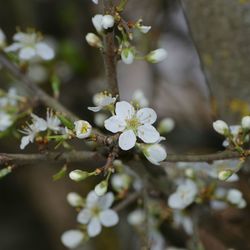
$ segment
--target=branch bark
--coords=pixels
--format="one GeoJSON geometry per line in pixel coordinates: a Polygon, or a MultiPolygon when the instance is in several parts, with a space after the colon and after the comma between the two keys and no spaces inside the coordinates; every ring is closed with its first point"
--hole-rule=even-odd
{"type": "MultiPolygon", "coordinates": [[[[0,164],[4,164],[9,162],[19,164],[31,164],[41,162],[71,162],[75,163],[90,160],[101,161],[105,161],[105,158],[100,154],[96,152],[84,151],[70,151],[72,152],[57,153],[59,152],[54,153],[40,154],[16,154],[0,153],[0,164]]],[[[212,162],[216,160],[220,160],[235,159],[240,158],[243,156],[237,152],[228,151],[224,151],[219,153],[200,155],[181,155],[169,154],[165,162],[212,162]]],[[[248,158],[250,155],[246,155],[248,158]]]]}
{"type": "MultiPolygon", "coordinates": [[[[119,95],[119,91],[117,77],[117,58],[115,42],[115,37],[114,31],[115,30],[111,29],[105,32],[103,40],[104,44],[104,52],[103,56],[107,83],[113,96],[119,95]]],[[[112,1],[108,0],[103,0],[104,9],[104,13],[110,13],[112,14],[114,7],[112,1]]]]}

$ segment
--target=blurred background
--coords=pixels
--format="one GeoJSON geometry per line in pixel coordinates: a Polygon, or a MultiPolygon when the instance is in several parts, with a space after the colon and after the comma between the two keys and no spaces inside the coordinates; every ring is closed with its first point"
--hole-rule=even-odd
{"type": "MultiPolygon", "coordinates": [[[[218,117],[232,124],[240,123],[240,116],[250,114],[250,69],[250,0],[185,0],[181,1],[175,0],[129,0],[124,16],[129,20],[134,21],[142,17],[145,25],[152,25],[152,32],[142,37],[136,37],[135,42],[144,53],[162,46],[168,51],[168,59],[157,65],[150,65],[142,60],[130,65],[118,64],[118,78],[122,99],[130,100],[135,90],[141,89],[150,101],[150,106],[154,107],[161,118],[170,117],[176,121],[176,128],[167,138],[168,151],[182,153],[201,152],[214,152],[220,149],[222,140],[212,129],[211,124],[218,117]]],[[[103,68],[102,57],[98,51],[89,47],[85,41],[85,33],[94,31],[90,18],[101,10],[89,0],[0,0],[0,24],[10,43],[17,27],[22,29],[33,28],[43,33],[47,41],[57,50],[55,69],[61,80],[61,88],[60,101],[82,118],[93,121],[93,115],[85,108],[92,103],[92,94],[106,89],[103,79],[103,68]]],[[[77,185],[65,179],[53,183],[51,176],[57,172],[61,166],[41,165],[19,168],[11,175],[0,181],[0,250],[60,250],[65,249],[60,242],[60,236],[63,231],[75,227],[75,212],[67,203],[65,198],[67,193],[72,190],[87,193],[93,184],[77,185]]],[[[201,233],[207,249],[236,249],[245,250],[250,249],[250,223],[247,219],[250,214],[249,208],[242,211],[229,210],[222,214],[210,215],[214,219],[202,228],[201,233]],[[220,226],[216,222],[219,217],[221,221],[220,226]]],[[[83,248],[85,249],[138,249],[132,232],[125,219],[114,229],[110,229],[83,248]]],[[[49,93],[52,93],[50,79],[42,69],[38,67],[31,70],[30,77],[49,93]]],[[[16,139],[2,138],[0,142],[0,152],[18,152],[19,143],[16,139]]],[[[239,185],[246,196],[246,200],[250,201],[249,182],[249,173],[246,172],[239,185]]],[[[8,83],[4,77],[0,76],[0,87],[7,89],[8,83]]],[[[36,150],[29,147],[31,152],[36,150]]],[[[81,167],[75,165],[71,168],[81,167]]]]}

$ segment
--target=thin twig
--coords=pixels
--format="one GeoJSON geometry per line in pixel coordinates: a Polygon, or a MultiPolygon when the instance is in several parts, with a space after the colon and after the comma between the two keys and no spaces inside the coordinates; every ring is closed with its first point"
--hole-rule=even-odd
{"type": "Polygon", "coordinates": [[[16,78],[17,78],[24,87],[26,87],[33,97],[36,97],[42,102],[53,109],[62,113],[66,115],[73,120],[78,120],[79,118],[61,104],[56,100],[45,92],[34,83],[24,74],[20,71],[18,67],[9,60],[3,52],[0,52],[0,65],[1,65],[10,73],[16,78]]]}
{"type": "Polygon", "coordinates": [[[113,208],[114,210],[118,212],[122,210],[126,207],[133,203],[134,202],[141,196],[141,192],[136,192],[134,193],[129,195],[126,199],[122,201],[113,208]]]}

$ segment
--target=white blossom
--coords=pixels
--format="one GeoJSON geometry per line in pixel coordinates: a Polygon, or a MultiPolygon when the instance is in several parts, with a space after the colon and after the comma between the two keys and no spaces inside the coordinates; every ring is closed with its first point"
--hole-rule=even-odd
{"type": "Polygon", "coordinates": [[[246,206],[246,202],[243,197],[242,192],[236,189],[230,189],[227,194],[227,199],[230,203],[239,207],[240,208],[244,208],[246,206]]]}
{"type": "Polygon", "coordinates": [[[113,175],[112,174],[111,183],[111,184],[114,190],[116,190],[118,192],[128,189],[130,185],[131,181],[131,179],[129,175],[122,173],[118,173],[113,175]]]}
{"type": "Polygon", "coordinates": [[[102,21],[102,26],[104,29],[108,29],[113,27],[115,22],[114,17],[111,15],[104,15],[102,21]]]}
{"type": "Polygon", "coordinates": [[[111,209],[110,208],[114,200],[114,195],[110,192],[100,197],[93,191],[91,191],[87,196],[86,200],[86,204],[85,208],[81,210],[77,217],[77,220],[79,223],[87,225],[87,229],[88,235],[91,237],[95,237],[101,232],[102,226],[109,227],[111,227],[117,224],[119,220],[118,214],[113,210],[111,209]]]}
{"type": "Polygon", "coordinates": [[[77,247],[81,244],[84,239],[85,238],[83,233],[79,230],[68,230],[62,234],[61,239],[62,243],[68,248],[73,249],[77,247]]]}
{"type": "Polygon", "coordinates": [[[75,127],[76,137],[80,139],[84,139],[90,136],[92,131],[92,127],[89,122],[83,120],[79,120],[74,122],[75,127]]]}
{"type": "Polygon", "coordinates": [[[223,135],[228,131],[229,131],[229,127],[228,126],[225,122],[221,120],[216,120],[218,121],[213,122],[213,127],[216,132],[223,135]]]}
{"type": "Polygon", "coordinates": [[[143,142],[148,143],[156,143],[160,138],[158,131],[151,125],[157,120],[157,116],[154,110],[150,108],[143,108],[137,111],[135,111],[134,107],[129,103],[125,101],[116,102],[115,115],[106,120],[104,124],[105,128],[113,133],[122,132],[119,138],[119,147],[124,150],[128,150],[134,147],[136,143],[136,136],[138,136],[143,142]]]}
{"type": "Polygon", "coordinates": [[[22,137],[21,142],[20,149],[24,150],[23,149],[30,143],[33,143],[35,138],[38,133],[43,131],[47,130],[47,122],[43,119],[33,114],[31,114],[32,118],[32,123],[27,125],[24,129],[20,131],[22,133],[26,135],[22,137]]]}
{"type": "Polygon", "coordinates": [[[127,220],[130,225],[134,226],[138,226],[142,225],[145,221],[146,217],[145,211],[141,209],[137,209],[135,210],[128,215],[127,220]]]}
{"type": "Polygon", "coordinates": [[[149,32],[151,28],[151,26],[139,25],[138,28],[143,34],[145,34],[149,32]]]}
{"type": "Polygon", "coordinates": [[[35,32],[31,33],[27,33],[19,32],[13,36],[14,43],[7,47],[5,49],[6,52],[14,52],[18,51],[19,53],[18,55],[20,60],[28,60],[32,59],[36,57],[39,57],[45,60],[49,60],[53,59],[55,55],[53,49],[46,44],[46,43],[41,41],[41,37],[37,34],[35,32]]]}
{"type": "Polygon", "coordinates": [[[97,184],[94,189],[95,193],[99,196],[102,196],[107,192],[108,188],[108,182],[105,180],[102,181],[98,184],[97,184]]]}
{"type": "Polygon", "coordinates": [[[98,0],[92,0],[93,3],[98,4],[98,0]]]}
{"type": "Polygon", "coordinates": [[[38,63],[34,63],[36,64],[32,64],[29,66],[28,73],[29,78],[31,78],[31,80],[38,84],[42,84],[43,83],[48,79],[49,75],[49,73],[46,67],[45,66],[38,63]]]}
{"type": "Polygon", "coordinates": [[[12,118],[8,113],[1,111],[0,112],[0,132],[4,131],[11,126],[13,122],[12,118]]]}
{"type": "Polygon", "coordinates": [[[79,194],[74,192],[70,192],[69,194],[68,192],[67,199],[68,203],[73,207],[78,207],[83,205],[84,204],[84,200],[83,199],[79,194]]]}
{"type": "Polygon", "coordinates": [[[132,64],[134,62],[134,58],[135,56],[133,50],[134,49],[129,48],[126,48],[122,49],[121,55],[121,58],[123,62],[123,63],[128,64],[132,64]]]}
{"type": "Polygon", "coordinates": [[[3,48],[5,45],[6,41],[6,37],[4,33],[0,27],[0,48],[3,48]]]}
{"type": "Polygon", "coordinates": [[[54,131],[60,131],[61,129],[60,124],[61,126],[61,122],[58,117],[54,115],[52,110],[47,110],[47,115],[46,120],[47,124],[47,128],[54,131]]]}
{"type": "Polygon", "coordinates": [[[88,107],[88,109],[94,112],[98,112],[103,109],[108,108],[109,106],[114,104],[116,100],[116,98],[109,95],[109,94],[101,92],[94,95],[93,100],[95,107],[88,107]]]}
{"type": "Polygon", "coordinates": [[[138,89],[133,93],[132,99],[133,101],[134,102],[139,105],[140,108],[143,108],[148,106],[149,105],[149,101],[148,100],[145,96],[142,90],[138,89]]]}
{"type": "Polygon", "coordinates": [[[195,199],[196,195],[197,195],[198,191],[196,184],[192,181],[190,180],[186,180],[185,182],[179,185],[175,193],[171,194],[168,200],[168,206],[174,209],[183,209],[190,205],[195,199]]]}
{"type": "Polygon", "coordinates": [[[250,127],[250,116],[246,116],[244,117],[243,117],[241,122],[242,126],[244,129],[248,129],[249,131],[250,127]]]}
{"type": "Polygon", "coordinates": [[[164,49],[160,48],[150,52],[146,57],[147,61],[151,62],[152,63],[158,63],[166,59],[167,55],[167,51],[164,49]]]}
{"type": "Polygon", "coordinates": [[[160,165],[160,161],[161,162],[166,159],[167,155],[165,148],[162,145],[158,144],[151,144],[153,145],[146,146],[144,147],[143,152],[145,156],[152,164],[156,165],[160,165]]]}
{"type": "Polygon", "coordinates": [[[89,173],[87,171],[83,171],[78,169],[71,171],[69,174],[70,179],[77,182],[84,180],[88,177],[89,177],[89,173]]]}
{"type": "Polygon", "coordinates": [[[162,133],[168,133],[172,131],[174,129],[175,125],[175,121],[171,118],[165,118],[159,123],[158,130],[162,133]]]}
{"type": "Polygon", "coordinates": [[[103,44],[102,46],[102,42],[101,40],[96,34],[92,33],[88,33],[85,38],[86,38],[87,43],[91,46],[94,47],[98,48],[102,48],[103,44]]]}
{"type": "Polygon", "coordinates": [[[102,20],[103,22],[103,15],[99,14],[95,15],[92,19],[92,22],[95,28],[98,33],[102,33],[103,31],[102,20]]]}

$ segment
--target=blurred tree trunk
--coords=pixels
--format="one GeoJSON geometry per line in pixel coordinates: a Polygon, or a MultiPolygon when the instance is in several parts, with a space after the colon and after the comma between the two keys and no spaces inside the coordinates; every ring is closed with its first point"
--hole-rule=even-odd
{"type": "Polygon", "coordinates": [[[246,102],[245,106],[238,107],[239,111],[243,112],[243,108],[245,107],[244,111],[247,112],[247,102],[249,106],[250,86],[249,82],[250,76],[250,72],[249,68],[250,62],[250,0],[197,0],[181,0],[186,11],[194,41],[200,53],[212,92],[218,106],[219,115],[223,118],[229,120],[233,118],[230,114],[230,107],[232,108],[233,103],[237,104],[239,100],[246,102]]]}

